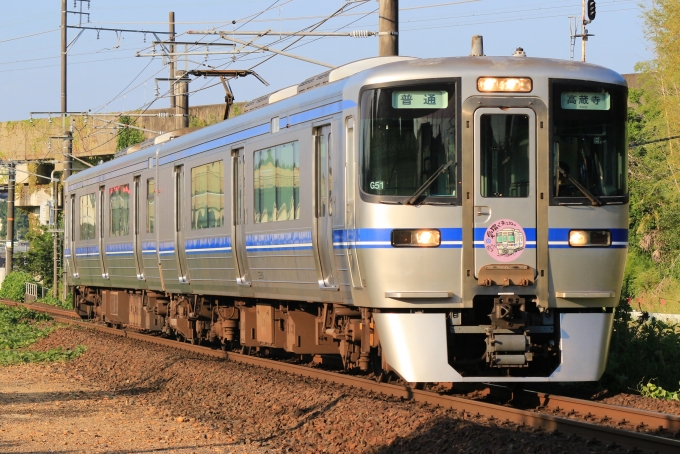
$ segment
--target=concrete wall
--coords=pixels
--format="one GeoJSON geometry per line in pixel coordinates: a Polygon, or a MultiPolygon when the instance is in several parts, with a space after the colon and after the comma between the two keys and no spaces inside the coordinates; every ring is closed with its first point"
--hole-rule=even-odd
{"type": "Polygon", "coordinates": [[[638,73],[633,73],[631,74],[624,74],[622,75],[628,84],[629,89],[638,89],[642,88],[640,78],[639,79],[640,74],[638,73]]]}
{"type": "MultiPolygon", "coordinates": [[[[49,136],[61,136],[61,118],[47,119],[42,118],[34,120],[9,121],[0,123],[0,160],[62,160],[62,141],[58,139],[49,139],[49,136]]],[[[75,116],[68,119],[73,126],[73,152],[77,157],[107,155],[115,154],[116,149],[116,131],[108,121],[117,121],[119,114],[103,117],[89,117],[87,123],[82,116],[75,116]]],[[[192,126],[206,126],[222,121],[226,104],[209,105],[190,107],[189,112],[192,126]]],[[[139,117],[136,125],[149,130],[168,132],[176,129],[176,119],[172,117],[139,117]]],[[[235,103],[231,108],[230,117],[241,114],[245,103],[235,103]]],[[[172,109],[157,109],[145,111],[148,114],[170,114],[172,109]]],[[[145,133],[146,138],[156,137],[153,133],[145,133]]]]}

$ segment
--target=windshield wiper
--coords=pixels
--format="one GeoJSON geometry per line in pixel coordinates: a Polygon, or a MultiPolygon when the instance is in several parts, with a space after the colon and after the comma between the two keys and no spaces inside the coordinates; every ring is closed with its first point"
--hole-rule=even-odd
{"type": "Polygon", "coordinates": [[[406,200],[405,205],[414,205],[414,203],[422,193],[426,191],[441,174],[443,174],[446,169],[453,164],[453,160],[451,160],[439,167],[439,169],[429,178],[424,182],[410,198],[406,200]]]}
{"type": "Polygon", "coordinates": [[[558,165],[557,168],[560,174],[561,174],[566,178],[583,194],[588,198],[593,206],[602,206],[602,202],[598,199],[589,191],[582,185],[558,165]]]}

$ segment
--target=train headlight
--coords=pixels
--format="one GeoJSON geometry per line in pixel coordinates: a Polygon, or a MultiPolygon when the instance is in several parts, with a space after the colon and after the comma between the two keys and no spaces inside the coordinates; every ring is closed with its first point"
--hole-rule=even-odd
{"type": "Polygon", "coordinates": [[[569,245],[573,247],[607,247],[611,245],[611,232],[607,230],[571,230],[569,234],[569,245]]]}
{"type": "Polygon", "coordinates": [[[397,247],[438,247],[441,243],[441,234],[439,230],[433,229],[400,229],[392,231],[391,240],[392,246],[397,247]]]}
{"type": "Polygon", "coordinates": [[[483,92],[532,92],[532,80],[529,78],[505,77],[501,78],[487,77],[482,77],[478,79],[478,91],[483,92]]]}

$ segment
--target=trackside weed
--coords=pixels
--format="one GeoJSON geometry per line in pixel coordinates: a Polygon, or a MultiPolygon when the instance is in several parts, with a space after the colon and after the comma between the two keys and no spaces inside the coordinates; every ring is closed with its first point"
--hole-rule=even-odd
{"type": "Polygon", "coordinates": [[[19,363],[38,362],[64,361],[77,357],[85,351],[85,346],[79,346],[73,350],[66,350],[62,348],[53,349],[46,351],[37,351],[29,350],[28,347],[57,328],[56,324],[48,315],[29,310],[22,307],[8,307],[0,304],[0,366],[19,363]]]}

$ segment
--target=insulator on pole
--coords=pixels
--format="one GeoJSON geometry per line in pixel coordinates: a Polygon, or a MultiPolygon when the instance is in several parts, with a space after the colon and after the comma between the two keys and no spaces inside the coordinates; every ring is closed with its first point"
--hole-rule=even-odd
{"type": "Polygon", "coordinates": [[[354,30],[350,32],[350,36],[354,38],[366,38],[374,35],[375,33],[368,30],[354,30]]]}

